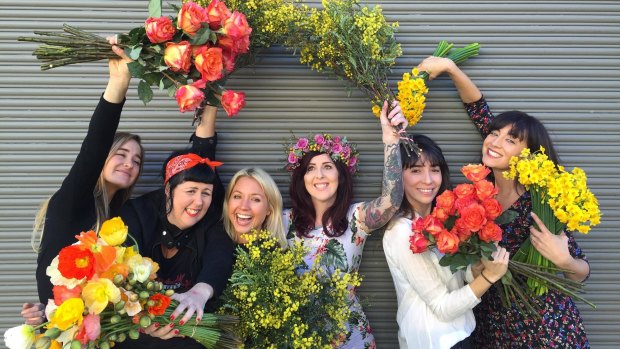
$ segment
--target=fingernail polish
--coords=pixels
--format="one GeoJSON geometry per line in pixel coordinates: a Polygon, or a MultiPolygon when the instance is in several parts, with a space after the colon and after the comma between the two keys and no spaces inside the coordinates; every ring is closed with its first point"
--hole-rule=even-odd
{"type": "Polygon", "coordinates": [[[175,329],[174,332],[175,335],[179,334],[179,330],[177,329],[175,329]]]}
{"type": "Polygon", "coordinates": [[[174,323],[170,323],[169,325],[172,329],[174,327],[174,323]]]}
{"type": "Polygon", "coordinates": [[[196,322],[197,324],[200,323],[201,319],[202,318],[196,318],[196,322]]]}
{"type": "Polygon", "coordinates": [[[181,326],[185,323],[182,319],[180,322],[179,320],[179,325],[181,325],[181,326]]]}
{"type": "Polygon", "coordinates": [[[154,325],[157,329],[160,325],[159,323],[155,323],[154,325]]]}
{"type": "Polygon", "coordinates": [[[175,318],[174,314],[173,316],[172,314],[170,317],[171,318],[169,319],[173,321],[175,318]]]}

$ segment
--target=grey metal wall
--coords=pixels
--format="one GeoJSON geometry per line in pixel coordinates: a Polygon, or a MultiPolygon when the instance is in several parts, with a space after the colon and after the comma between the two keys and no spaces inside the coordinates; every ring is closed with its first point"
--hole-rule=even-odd
{"type": "MultiPolygon", "coordinates": [[[[481,56],[467,63],[464,70],[478,83],[494,110],[521,109],[542,119],[550,130],[567,167],[582,166],[589,175],[590,185],[599,198],[604,215],[603,223],[588,235],[577,238],[591,260],[592,274],[587,285],[588,297],[599,306],[596,310],[581,306],[592,348],[617,348],[620,344],[619,253],[620,210],[617,166],[620,162],[620,3],[616,1],[397,1],[381,2],[388,16],[400,22],[399,38],[405,52],[393,74],[394,79],[433,51],[435,43],[443,38],[460,44],[481,42],[481,56]]],[[[37,299],[34,281],[35,255],[29,247],[30,229],[38,203],[57,188],[74,159],[92,111],[105,86],[107,66],[102,62],[40,72],[30,53],[35,45],[14,41],[17,36],[30,34],[34,30],[59,29],[64,22],[103,34],[121,32],[140,24],[145,19],[147,1],[104,1],[0,0],[0,329],[19,324],[18,311],[22,302],[37,299]]],[[[296,135],[324,131],[347,135],[362,151],[361,174],[356,180],[356,197],[368,200],[379,193],[381,152],[378,122],[368,111],[368,104],[358,93],[348,98],[342,84],[298,65],[295,59],[279,49],[271,50],[256,68],[243,71],[230,80],[229,86],[243,89],[248,95],[247,109],[231,120],[222,115],[217,124],[221,137],[219,153],[225,164],[222,171],[226,180],[240,167],[257,164],[272,173],[286,195],[288,176],[280,170],[283,164],[282,145],[292,130],[296,135]]],[[[132,86],[119,129],[140,133],[147,147],[146,170],[140,182],[140,194],[158,185],[160,164],[168,151],[184,143],[191,131],[190,116],[178,112],[173,101],[160,93],[147,107],[142,106],[132,86]]],[[[432,137],[442,145],[455,174],[463,163],[476,162],[481,141],[462,109],[452,83],[444,78],[432,82],[425,117],[415,129],[432,137]]],[[[366,277],[360,291],[371,303],[366,308],[380,348],[397,348],[394,291],[381,246],[380,236],[374,236],[367,244],[362,270],[366,277]]]]}

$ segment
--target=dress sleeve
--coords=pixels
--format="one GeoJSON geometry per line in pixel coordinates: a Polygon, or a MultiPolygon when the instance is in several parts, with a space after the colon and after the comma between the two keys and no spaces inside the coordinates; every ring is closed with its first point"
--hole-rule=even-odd
{"type": "MultiPolygon", "coordinates": [[[[441,267],[432,258],[432,251],[415,254],[409,249],[409,239],[411,228],[406,219],[401,218],[390,228],[386,230],[383,239],[383,244],[386,257],[396,265],[408,282],[411,288],[424,302],[437,318],[443,321],[450,321],[464,314],[480,302],[469,286],[463,286],[456,290],[450,292],[439,273],[441,267]]],[[[451,277],[461,277],[455,274],[451,277]]]]}
{"type": "Polygon", "coordinates": [[[221,223],[216,223],[206,234],[205,245],[202,254],[202,269],[197,278],[197,282],[202,282],[210,285],[214,291],[214,298],[218,297],[223,291],[231,275],[234,262],[234,244],[224,229],[221,223]]]}
{"type": "MultiPolygon", "coordinates": [[[[568,243],[569,253],[570,253],[572,257],[584,260],[589,266],[589,261],[587,257],[583,251],[577,243],[572,232],[565,232],[567,237],[568,237],[568,243]]],[[[589,278],[591,269],[590,268],[588,274],[586,277],[582,282],[584,282],[589,278]]]]}
{"type": "Polygon", "coordinates": [[[203,157],[207,157],[212,160],[214,160],[216,156],[216,150],[218,138],[217,139],[217,134],[211,137],[204,138],[196,136],[196,134],[193,134],[190,139],[191,143],[191,151],[203,157]]]}
{"type": "Polygon", "coordinates": [[[489,107],[483,95],[478,101],[470,103],[464,103],[465,108],[471,120],[474,124],[481,134],[483,138],[487,136],[489,132],[488,126],[495,116],[491,112],[489,107]]]}

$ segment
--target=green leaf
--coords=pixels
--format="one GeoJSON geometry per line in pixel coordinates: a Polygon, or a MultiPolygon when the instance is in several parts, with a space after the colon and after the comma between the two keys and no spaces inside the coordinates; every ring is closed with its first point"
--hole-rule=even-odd
{"type": "Polygon", "coordinates": [[[340,242],[334,239],[330,239],[330,240],[326,246],[326,251],[321,257],[320,263],[323,265],[328,266],[332,268],[338,268],[342,271],[348,270],[348,264],[344,248],[340,242]]]}
{"type": "Polygon", "coordinates": [[[157,18],[161,17],[162,13],[162,0],[149,0],[148,11],[149,9],[149,16],[152,17],[157,18]]]}
{"type": "Polygon", "coordinates": [[[167,92],[169,97],[175,97],[177,89],[175,85],[170,85],[172,86],[168,87],[167,92]]]}
{"type": "Polygon", "coordinates": [[[140,100],[142,100],[145,105],[152,100],[153,96],[153,92],[152,92],[151,88],[147,82],[143,80],[141,80],[138,85],[138,93],[140,100]]]}
{"type": "Polygon", "coordinates": [[[159,83],[160,79],[160,74],[154,72],[150,72],[143,75],[143,79],[151,86],[156,85],[159,83]]]}
{"type": "Polygon", "coordinates": [[[211,31],[207,24],[207,26],[206,27],[202,27],[195,35],[190,41],[190,44],[198,46],[198,45],[202,45],[206,43],[209,39],[211,34],[211,31]]]}
{"type": "Polygon", "coordinates": [[[135,60],[139,58],[142,50],[142,46],[132,46],[130,52],[128,56],[132,59],[135,60]]]}
{"type": "Polygon", "coordinates": [[[127,63],[128,69],[132,76],[138,78],[142,79],[146,71],[145,67],[140,64],[139,62],[135,61],[133,62],[127,63]]]}
{"type": "Polygon", "coordinates": [[[139,44],[142,40],[146,34],[146,29],[142,26],[138,27],[131,30],[128,35],[130,39],[129,41],[129,45],[134,46],[139,44]]]}
{"type": "Polygon", "coordinates": [[[444,223],[444,227],[449,231],[453,228],[457,218],[457,216],[449,216],[449,217],[444,223]]]}
{"type": "Polygon", "coordinates": [[[499,225],[506,224],[513,221],[518,215],[519,214],[515,211],[510,209],[508,209],[495,219],[494,222],[499,225]]]}
{"type": "Polygon", "coordinates": [[[163,77],[160,82],[160,86],[162,86],[167,89],[168,88],[172,86],[174,86],[173,82],[169,79],[165,77],[163,77]]]}

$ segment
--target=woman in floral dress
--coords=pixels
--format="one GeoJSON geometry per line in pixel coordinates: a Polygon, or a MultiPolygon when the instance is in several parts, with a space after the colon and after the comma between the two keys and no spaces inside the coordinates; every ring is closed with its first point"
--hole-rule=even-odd
{"type": "MultiPolygon", "coordinates": [[[[305,260],[309,267],[318,259],[329,271],[355,272],[359,269],[363,248],[369,233],[381,227],[387,223],[400,205],[403,195],[401,162],[399,148],[399,135],[394,132],[393,126],[406,126],[406,121],[397,103],[389,114],[385,102],[380,116],[384,149],[384,170],[381,196],[371,201],[352,204],[352,175],[356,171],[358,154],[353,146],[344,138],[327,134],[318,134],[311,138],[302,138],[290,147],[287,168],[292,171],[290,190],[292,209],[284,211],[284,223],[288,230],[288,238],[290,243],[301,239],[310,251],[305,260]]],[[[357,349],[375,348],[375,342],[369,324],[355,293],[351,290],[352,309],[353,315],[348,324],[348,331],[337,338],[334,347],[357,349]]]]}
{"type": "MultiPolygon", "coordinates": [[[[531,197],[529,192],[517,182],[503,178],[502,172],[508,169],[510,157],[519,155],[522,149],[538,150],[542,146],[551,160],[558,164],[558,158],[546,128],[535,118],[519,111],[509,111],[496,116],[492,114],[481,92],[469,78],[448,58],[429,57],[419,65],[419,69],[429,72],[431,79],[446,72],[452,79],[471,119],[484,138],[482,149],[482,162],[492,169],[496,187],[499,191],[497,198],[504,209],[512,209],[519,214],[512,222],[502,225],[503,238],[500,244],[513,256],[528,237],[537,250],[557,266],[568,271],[564,277],[583,282],[588,277],[590,270],[586,257],[569,231],[554,236],[531,210],[531,197]],[[542,230],[533,227],[533,220],[542,230]]],[[[552,289],[540,296],[531,298],[528,302],[535,303],[540,309],[540,319],[524,316],[513,303],[509,310],[502,307],[497,287],[492,287],[482,298],[482,302],[474,310],[477,326],[472,336],[478,348],[590,348],[579,311],[572,299],[552,289]]]]}

